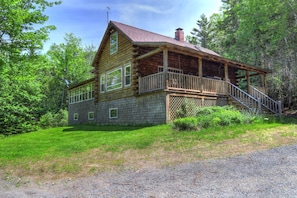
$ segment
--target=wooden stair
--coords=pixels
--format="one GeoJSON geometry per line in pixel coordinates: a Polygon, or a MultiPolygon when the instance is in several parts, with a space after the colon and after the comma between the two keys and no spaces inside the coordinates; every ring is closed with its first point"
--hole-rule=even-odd
{"type": "Polygon", "coordinates": [[[279,115],[281,115],[282,111],[281,106],[281,102],[279,101],[275,101],[265,94],[253,87],[251,87],[251,94],[249,94],[238,87],[229,82],[228,85],[228,92],[229,96],[228,101],[229,104],[234,106],[241,110],[247,110],[251,112],[260,114],[265,113],[271,113],[279,115]]]}

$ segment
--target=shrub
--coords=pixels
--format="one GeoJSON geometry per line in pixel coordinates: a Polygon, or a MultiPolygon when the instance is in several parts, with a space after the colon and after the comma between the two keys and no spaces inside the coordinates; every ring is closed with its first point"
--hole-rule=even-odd
{"type": "Polygon", "coordinates": [[[45,128],[54,127],[63,126],[67,126],[68,124],[68,114],[67,110],[60,109],[56,114],[49,112],[41,116],[40,121],[39,123],[40,127],[45,128]]]}
{"type": "Polygon", "coordinates": [[[193,101],[188,100],[190,99],[185,99],[181,106],[181,108],[177,110],[177,117],[180,118],[191,117],[195,116],[196,112],[197,112],[197,108],[193,102],[193,101]]]}
{"type": "Polygon", "coordinates": [[[206,107],[198,109],[196,118],[191,117],[176,119],[174,122],[174,127],[179,129],[180,130],[195,130],[203,128],[215,127],[222,126],[228,126],[242,124],[250,124],[256,122],[261,122],[262,118],[259,116],[254,114],[246,113],[242,113],[234,107],[232,106],[222,106],[224,107],[216,106],[212,106],[210,107],[206,107]]]}
{"type": "Polygon", "coordinates": [[[175,128],[179,130],[184,130],[188,131],[197,130],[197,118],[193,117],[187,117],[185,118],[181,118],[174,120],[173,125],[174,123],[174,128],[175,128]]]}
{"type": "Polygon", "coordinates": [[[245,117],[241,112],[230,106],[222,106],[224,107],[217,106],[213,106],[211,107],[207,107],[199,109],[197,114],[198,124],[201,128],[215,127],[218,126],[228,126],[236,124],[243,124],[245,121],[245,117]]]}
{"type": "Polygon", "coordinates": [[[68,124],[68,111],[63,109],[60,109],[58,113],[56,114],[55,119],[57,123],[57,126],[67,126],[68,124]]]}
{"type": "Polygon", "coordinates": [[[40,127],[44,128],[53,127],[53,125],[55,121],[54,116],[51,112],[47,112],[47,113],[41,116],[39,123],[40,127]]]}

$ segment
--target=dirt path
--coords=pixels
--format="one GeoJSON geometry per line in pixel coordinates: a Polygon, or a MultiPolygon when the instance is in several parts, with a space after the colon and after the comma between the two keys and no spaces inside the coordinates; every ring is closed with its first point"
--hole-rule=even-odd
{"type": "Polygon", "coordinates": [[[105,173],[90,177],[72,180],[68,179],[64,180],[60,180],[54,183],[36,183],[28,181],[24,181],[20,182],[16,179],[0,178],[0,197],[57,197],[152,197],[253,197],[297,197],[297,145],[291,145],[254,153],[229,158],[200,161],[195,163],[178,165],[160,169],[149,169],[138,171],[126,171],[118,173],[105,173]],[[18,183],[22,183],[22,185],[18,187],[18,183]]]}

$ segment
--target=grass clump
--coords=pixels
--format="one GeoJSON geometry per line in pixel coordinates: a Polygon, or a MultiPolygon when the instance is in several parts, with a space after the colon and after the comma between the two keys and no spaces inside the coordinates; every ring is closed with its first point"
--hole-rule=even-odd
{"type": "Polygon", "coordinates": [[[179,130],[194,130],[201,129],[214,128],[222,126],[230,126],[244,124],[249,124],[255,122],[262,122],[262,118],[259,116],[254,115],[247,113],[242,113],[238,110],[232,106],[222,106],[224,107],[216,106],[213,106],[209,107],[200,108],[197,110],[197,114],[195,118],[191,117],[192,118],[182,118],[176,119],[173,123],[175,128],[179,130]]]}
{"type": "Polygon", "coordinates": [[[186,118],[182,118],[174,120],[174,124],[175,128],[180,129],[178,130],[190,131],[197,130],[197,125],[198,121],[197,118],[193,117],[184,117],[186,118]]]}

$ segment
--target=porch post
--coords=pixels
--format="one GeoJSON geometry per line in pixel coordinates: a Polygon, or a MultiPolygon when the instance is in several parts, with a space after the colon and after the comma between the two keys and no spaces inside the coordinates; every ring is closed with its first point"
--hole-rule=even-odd
{"type": "Polygon", "coordinates": [[[229,81],[228,66],[228,64],[227,63],[224,64],[224,69],[225,81],[226,81],[225,85],[226,95],[229,91],[228,92],[229,87],[228,83],[229,81]]]}
{"type": "Polygon", "coordinates": [[[224,65],[225,81],[228,82],[229,80],[228,68],[228,64],[226,62],[224,65]]]}
{"type": "Polygon", "coordinates": [[[250,93],[250,75],[249,71],[246,71],[247,87],[247,93],[251,94],[250,93]]]}
{"type": "Polygon", "coordinates": [[[198,76],[200,77],[199,80],[199,85],[201,93],[203,93],[204,86],[203,85],[203,78],[202,80],[203,76],[202,62],[202,58],[200,57],[198,57],[198,76]]]}
{"type": "Polygon", "coordinates": [[[198,69],[199,83],[198,87],[199,87],[201,92],[202,94],[204,89],[203,82],[203,78],[202,80],[203,76],[202,62],[202,58],[200,57],[198,57],[198,69]]]}
{"type": "Polygon", "coordinates": [[[169,49],[165,48],[163,50],[163,71],[165,75],[165,86],[167,90],[167,88],[168,82],[167,84],[168,78],[168,74],[167,76],[168,68],[168,50],[169,49]]]}
{"type": "Polygon", "coordinates": [[[200,56],[198,59],[198,73],[199,77],[201,77],[202,79],[203,75],[202,64],[202,59],[200,56]]]}

